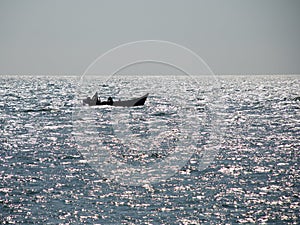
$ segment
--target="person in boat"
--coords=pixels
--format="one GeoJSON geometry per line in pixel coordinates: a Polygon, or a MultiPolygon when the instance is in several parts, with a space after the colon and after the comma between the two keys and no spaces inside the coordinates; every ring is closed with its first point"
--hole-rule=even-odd
{"type": "Polygon", "coordinates": [[[107,103],[108,101],[108,105],[113,105],[113,101],[112,97],[109,97],[107,103]]]}

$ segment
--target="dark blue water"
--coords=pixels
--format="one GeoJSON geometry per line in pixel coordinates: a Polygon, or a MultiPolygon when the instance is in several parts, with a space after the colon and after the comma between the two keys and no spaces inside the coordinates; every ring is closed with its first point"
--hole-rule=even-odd
{"type": "MultiPolygon", "coordinates": [[[[197,153],[178,171],[163,181],[134,186],[122,184],[98,172],[82,154],[82,146],[76,137],[76,130],[74,126],[74,107],[78,102],[78,85],[75,77],[54,77],[2,76],[0,81],[0,221],[4,224],[203,224],[207,223],[218,224],[250,223],[269,224],[299,224],[299,195],[300,102],[292,99],[300,95],[299,76],[228,76],[218,77],[220,84],[218,98],[222,99],[222,107],[213,109],[223,115],[218,120],[221,137],[218,143],[218,151],[209,165],[203,169],[197,165],[197,153]]],[[[100,133],[102,138],[122,131],[122,126],[130,125],[131,135],[154,135],[156,125],[180,129],[180,121],[177,116],[178,108],[162,104],[176,98],[176,102],[185,101],[171,91],[172,87],[164,88],[167,80],[161,79],[159,83],[166,92],[164,96],[157,95],[154,91],[159,89],[156,77],[146,83],[139,81],[145,91],[152,91],[144,107],[136,109],[127,109],[131,116],[114,126],[114,133],[100,133]]],[[[117,144],[113,143],[112,156],[131,165],[148,164],[164,159],[173,152],[172,148],[179,143],[165,145],[162,138],[162,145],[157,145],[154,153],[137,152],[132,148],[117,149],[117,144]]],[[[185,83],[183,92],[193,92],[192,97],[199,100],[196,116],[200,117],[208,108],[200,104],[207,93],[201,79],[196,86],[186,78],[179,81],[185,83]],[[201,92],[197,90],[197,85],[201,86],[201,92]]],[[[119,90],[137,80],[131,77],[118,79],[119,86],[116,90],[112,84],[99,85],[105,99],[110,94],[114,94],[121,98],[131,97],[130,93],[140,93],[134,85],[134,91],[126,93],[119,90]]],[[[193,129],[195,137],[200,136],[195,142],[198,151],[208,146],[210,142],[201,140],[212,134],[211,130],[193,129]]],[[[115,112],[111,107],[93,109],[93,115],[105,116],[104,111],[115,112]]],[[[97,117],[99,129],[104,126],[105,120],[97,117]]],[[[138,145],[132,142],[130,147],[138,145]]]]}

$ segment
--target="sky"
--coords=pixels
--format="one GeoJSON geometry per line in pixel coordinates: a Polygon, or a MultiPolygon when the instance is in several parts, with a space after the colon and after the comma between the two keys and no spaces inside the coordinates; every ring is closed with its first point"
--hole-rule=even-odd
{"type": "Polygon", "coordinates": [[[200,56],[209,66],[215,74],[300,74],[300,0],[190,0],[186,1],[166,0],[131,0],[123,1],[109,0],[105,1],[97,0],[29,0],[25,1],[17,0],[0,0],[0,74],[44,74],[79,75],[83,73],[90,63],[102,54],[119,45],[130,42],[144,40],[162,40],[176,43],[190,49],[200,56]]]}

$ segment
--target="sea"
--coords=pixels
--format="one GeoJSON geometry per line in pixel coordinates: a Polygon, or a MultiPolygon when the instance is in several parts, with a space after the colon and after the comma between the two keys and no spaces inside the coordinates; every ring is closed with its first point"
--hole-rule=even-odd
{"type": "Polygon", "coordinates": [[[300,98],[300,75],[254,75],[192,76],[160,75],[142,76],[124,75],[108,77],[102,76],[81,77],[77,76],[27,76],[7,75],[0,78],[0,224],[232,224],[300,224],[300,98]],[[94,106],[83,105],[82,99],[93,96],[96,91],[102,102],[111,96],[114,101],[133,99],[149,93],[144,106],[132,107],[94,106]]]}

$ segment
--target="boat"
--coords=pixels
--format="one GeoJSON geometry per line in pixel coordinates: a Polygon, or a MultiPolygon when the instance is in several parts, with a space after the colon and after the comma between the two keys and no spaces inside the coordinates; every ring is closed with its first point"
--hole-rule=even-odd
{"type": "Polygon", "coordinates": [[[129,107],[140,106],[144,105],[145,102],[149,94],[150,93],[148,93],[141,97],[128,100],[120,101],[122,100],[117,101],[113,101],[111,97],[108,98],[108,101],[105,101],[101,102],[98,97],[98,93],[96,91],[96,94],[91,98],[89,97],[83,100],[83,103],[89,105],[89,106],[104,105],[118,106],[125,107],[129,107]]]}

